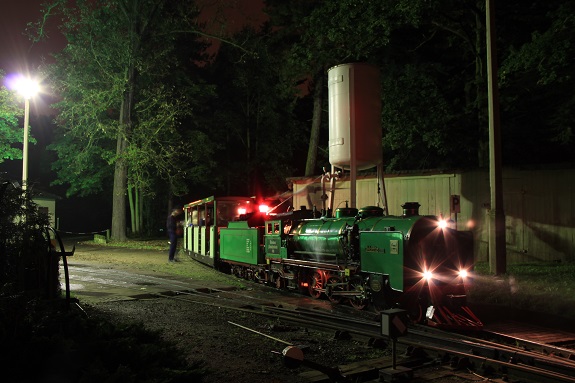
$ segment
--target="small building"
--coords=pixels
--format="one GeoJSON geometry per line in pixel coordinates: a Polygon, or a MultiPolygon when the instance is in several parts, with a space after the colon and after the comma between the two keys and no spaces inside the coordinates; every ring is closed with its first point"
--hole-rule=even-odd
{"type": "Polygon", "coordinates": [[[34,189],[33,197],[33,201],[38,205],[39,211],[45,213],[49,216],[50,224],[53,228],[57,228],[56,211],[56,201],[62,198],[61,197],[47,192],[34,189]]]}

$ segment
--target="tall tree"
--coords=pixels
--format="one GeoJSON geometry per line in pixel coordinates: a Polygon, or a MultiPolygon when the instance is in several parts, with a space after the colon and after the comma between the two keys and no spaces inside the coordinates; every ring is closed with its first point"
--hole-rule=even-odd
{"type": "Polygon", "coordinates": [[[520,164],[548,162],[572,162],[575,158],[575,125],[574,121],[575,95],[572,91],[575,87],[575,68],[572,64],[572,58],[575,54],[575,4],[570,2],[552,0],[548,1],[535,1],[521,7],[506,3],[501,13],[507,22],[503,23],[503,33],[499,33],[508,41],[500,72],[503,104],[502,117],[505,125],[504,136],[505,159],[507,163],[520,164]]]}
{"type": "Polygon", "coordinates": [[[463,167],[477,164],[487,146],[487,137],[485,109],[486,92],[483,65],[484,30],[481,9],[477,9],[475,1],[453,2],[449,0],[438,2],[417,2],[416,13],[410,13],[408,18],[411,22],[396,26],[389,37],[389,44],[378,52],[374,51],[374,57],[382,69],[383,92],[382,97],[382,115],[384,155],[388,171],[395,170],[458,166],[463,167]]]}
{"type": "Polygon", "coordinates": [[[226,184],[227,193],[246,193],[250,195],[261,195],[268,191],[285,188],[285,178],[292,175],[302,151],[302,129],[293,113],[294,89],[285,84],[278,69],[281,65],[281,58],[276,53],[276,47],[269,38],[271,31],[265,24],[259,32],[248,26],[233,36],[234,41],[240,42],[249,53],[230,45],[225,45],[221,47],[216,59],[210,69],[213,75],[213,80],[218,86],[218,97],[213,104],[213,125],[210,129],[212,134],[222,138],[222,155],[217,157],[221,159],[221,169],[225,169],[226,179],[221,181],[226,184]]]}
{"type": "Polygon", "coordinates": [[[57,121],[64,133],[61,140],[51,146],[60,153],[56,166],[60,183],[70,183],[69,193],[89,193],[101,189],[105,179],[113,178],[113,199],[112,238],[121,241],[126,239],[126,195],[129,181],[135,188],[145,189],[147,185],[146,177],[153,173],[168,181],[170,190],[180,183],[185,173],[182,169],[200,156],[195,152],[209,146],[189,146],[188,142],[202,142],[205,138],[184,139],[179,124],[193,110],[191,100],[202,95],[203,88],[189,84],[182,88],[175,86],[173,74],[181,71],[194,57],[185,57],[186,64],[180,64],[175,44],[183,33],[194,34],[198,31],[195,21],[198,12],[191,3],[175,3],[165,0],[80,0],[73,2],[58,0],[47,6],[45,16],[61,12],[64,21],[62,30],[68,41],[66,48],[56,56],[57,63],[50,69],[51,81],[62,100],[55,106],[60,110],[57,121]]]}

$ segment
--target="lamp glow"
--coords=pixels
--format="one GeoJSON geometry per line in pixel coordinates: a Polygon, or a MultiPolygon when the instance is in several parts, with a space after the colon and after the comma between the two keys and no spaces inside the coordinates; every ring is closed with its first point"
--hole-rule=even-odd
{"type": "Polygon", "coordinates": [[[14,80],[12,87],[15,90],[23,97],[25,102],[24,125],[24,131],[23,152],[22,156],[23,160],[22,181],[22,189],[26,190],[27,186],[28,170],[28,152],[29,130],[29,121],[30,99],[36,95],[40,90],[38,82],[32,79],[18,75],[14,80]]]}
{"type": "Polygon", "coordinates": [[[23,96],[25,99],[29,99],[33,97],[39,92],[40,88],[38,83],[32,79],[23,77],[18,77],[15,82],[15,88],[19,94],[23,96]]]}

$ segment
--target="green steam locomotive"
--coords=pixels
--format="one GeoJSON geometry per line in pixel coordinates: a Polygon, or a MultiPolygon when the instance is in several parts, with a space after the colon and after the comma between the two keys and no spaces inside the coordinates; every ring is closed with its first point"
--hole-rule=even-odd
{"type": "Polygon", "coordinates": [[[304,208],[268,215],[265,205],[259,205],[253,197],[210,197],[184,205],[185,223],[183,247],[190,256],[217,269],[252,281],[309,294],[313,298],[325,297],[334,303],[347,303],[358,309],[368,308],[379,311],[398,306],[407,310],[412,320],[443,328],[460,329],[481,328],[481,322],[466,305],[466,283],[473,266],[473,241],[470,233],[454,230],[445,222],[436,217],[419,215],[419,202],[404,203],[402,216],[385,216],[382,208],[374,206],[360,208],[339,208],[332,214],[304,208]]]}

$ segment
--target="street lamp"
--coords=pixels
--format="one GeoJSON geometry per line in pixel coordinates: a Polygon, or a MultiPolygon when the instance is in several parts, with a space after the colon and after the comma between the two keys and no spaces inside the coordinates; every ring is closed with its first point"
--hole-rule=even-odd
{"type": "Polygon", "coordinates": [[[29,130],[29,119],[30,99],[38,93],[39,89],[39,84],[30,78],[20,77],[17,81],[15,85],[17,92],[24,97],[25,103],[24,126],[24,131],[23,152],[22,156],[23,160],[22,179],[22,189],[26,190],[27,186],[28,170],[28,152],[29,130]]]}

